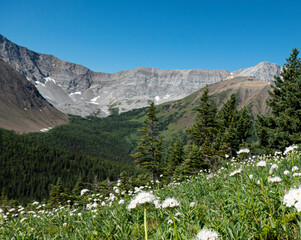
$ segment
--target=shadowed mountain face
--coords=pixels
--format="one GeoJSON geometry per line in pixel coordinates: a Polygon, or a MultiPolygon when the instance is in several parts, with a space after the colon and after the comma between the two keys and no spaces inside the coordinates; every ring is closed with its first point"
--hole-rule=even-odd
{"type": "Polygon", "coordinates": [[[265,81],[273,81],[273,76],[279,74],[280,68],[278,65],[265,62],[250,68],[245,69],[241,69],[231,73],[226,70],[206,70],[202,69],[188,70],[162,70],[154,68],[144,67],[119,72],[111,74],[105,73],[96,73],[83,66],[63,61],[51,55],[41,54],[31,51],[24,47],[19,46],[6,39],[4,36],[0,35],[0,57],[25,76],[29,80],[33,82],[44,97],[57,108],[64,112],[84,116],[94,114],[98,116],[107,116],[110,112],[110,108],[117,108],[121,113],[129,110],[148,106],[150,102],[154,100],[157,105],[169,101],[181,99],[204,87],[205,85],[219,82],[239,76],[252,76],[265,81]]]}
{"type": "Polygon", "coordinates": [[[34,85],[30,82],[22,75],[12,68],[6,63],[0,59],[0,127],[13,130],[17,132],[24,132],[41,131],[47,131],[47,129],[66,123],[68,119],[67,115],[64,114],[56,109],[45,100],[34,85]]]}

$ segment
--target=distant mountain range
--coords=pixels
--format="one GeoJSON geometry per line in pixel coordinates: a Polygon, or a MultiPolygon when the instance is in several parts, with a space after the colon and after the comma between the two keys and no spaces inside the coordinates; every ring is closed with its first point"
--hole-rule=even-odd
{"type": "Polygon", "coordinates": [[[32,83],[2,60],[0,60],[0,127],[17,131],[19,132],[46,131],[58,125],[65,124],[68,120],[68,116],[59,111],[46,101],[36,88],[33,83],[32,83]]]}
{"type": "MultiPolygon", "coordinates": [[[[77,115],[85,116],[93,114],[97,116],[106,116],[110,114],[110,110],[117,108],[119,112],[123,112],[149,105],[150,101],[154,101],[158,104],[183,98],[202,88],[207,84],[217,83],[230,79],[238,79],[235,77],[251,77],[265,81],[273,81],[274,75],[279,75],[281,67],[276,64],[265,62],[260,63],[253,67],[242,69],[232,72],[225,70],[206,70],[202,69],[186,70],[162,70],[154,68],[143,67],[111,74],[94,72],[83,66],[61,60],[51,55],[37,53],[17,45],[0,35],[0,58],[26,77],[30,81],[35,84],[41,95],[46,99],[54,106],[65,113],[69,113],[77,115]]],[[[252,84],[260,85],[259,81],[252,84]]]]}

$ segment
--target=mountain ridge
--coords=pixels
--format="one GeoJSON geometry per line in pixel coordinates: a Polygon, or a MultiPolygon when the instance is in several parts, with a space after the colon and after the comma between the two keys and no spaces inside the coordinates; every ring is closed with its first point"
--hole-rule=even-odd
{"type": "Polygon", "coordinates": [[[120,112],[130,111],[129,110],[148,106],[151,101],[155,101],[156,104],[181,99],[209,84],[223,81],[227,79],[248,74],[256,77],[262,80],[271,81],[273,80],[271,76],[280,74],[280,66],[273,64],[257,64],[254,68],[240,69],[231,73],[226,70],[215,70],[197,69],[181,70],[175,69],[163,70],[152,67],[142,67],[111,73],[94,72],[86,67],[65,61],[59,59],[52,55],[42,54],[31,51],[25,47],[21,47],[6,39],[4,36],[0,35],[0,56],[8,63],[23,74],[29,80],[34,82],[39,91],[50,103],[63,112],[82,116],[93,115],[101,117],[110,115],[112,109],[116,109],[120,112]]]}

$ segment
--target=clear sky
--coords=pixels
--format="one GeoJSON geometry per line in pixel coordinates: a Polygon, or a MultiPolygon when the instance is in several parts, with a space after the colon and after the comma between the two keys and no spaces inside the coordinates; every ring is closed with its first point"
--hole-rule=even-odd
{"type": "Polygon", "coordinates": [[[94,71],[103,72],[114,72],[143,66],[164,69],[226,69],[230,71],[255,65],[260,62],[265,61],[276,63],[282,65],[291,52],[292,47],[301,48],[301,0],[273,1],[255,0],[123,0],[9,0],[0,2],[0,33],[15,43],[40,53],[51,54],[61,59],[83,65],[94,71]]]}

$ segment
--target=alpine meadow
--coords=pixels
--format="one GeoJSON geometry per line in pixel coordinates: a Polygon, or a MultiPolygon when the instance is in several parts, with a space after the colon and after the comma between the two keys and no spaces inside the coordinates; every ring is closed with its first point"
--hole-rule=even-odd
{"type": "MultiPolygon", "coordinates": [[[[301,91],[301,60],[298,49],[294,48],[277,77],[263,87],[267,93],[265,110],[259,111],[255,100],[249,101],[250,90],[244,93],[242,85],[236,89],[215,92],[219,83],[208,85],[184,98],[160,104],[149,100],[149,106],[121,113],[112,105],[110,116],[99,118],[97,114],[83,117],[68,114],[68,123],[43,132],[17,133],[11,130],[0,129],[0,239],[146,239],[207,240],[222,239],[267,239],[301,239],[301,91]]],[[[241,79],[253,83],[257,80],[250,77],[241,79]]]]}

